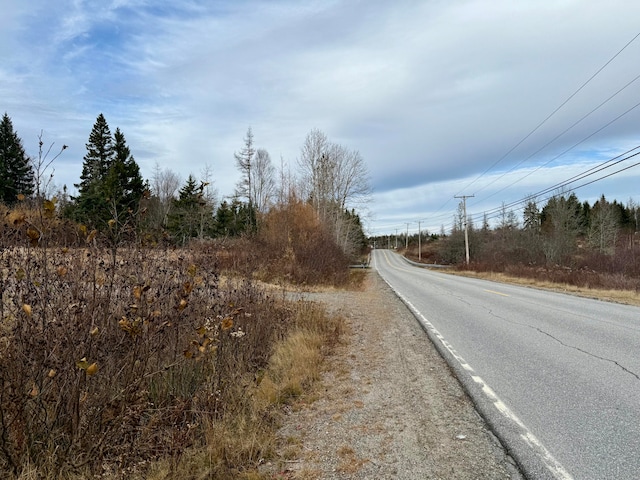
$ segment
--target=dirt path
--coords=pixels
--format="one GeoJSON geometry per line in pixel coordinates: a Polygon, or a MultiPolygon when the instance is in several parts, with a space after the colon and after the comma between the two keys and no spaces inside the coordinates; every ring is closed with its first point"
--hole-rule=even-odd
{"type": "Polygon", "coordinates": [[[364,290],[359,292],[311,293],[311,299],[324,302],[330,310],[345,317],[348,330],[344,342],[329,360],[319,389],[313,400],[296,406],[289,412],[279,433],[282,440],[281,461],[273,478],[302,479],[493,479],[521,478],[502,448],[491,434],[448,367],[411,314],[373,270],[368,274],[364,290]]]}

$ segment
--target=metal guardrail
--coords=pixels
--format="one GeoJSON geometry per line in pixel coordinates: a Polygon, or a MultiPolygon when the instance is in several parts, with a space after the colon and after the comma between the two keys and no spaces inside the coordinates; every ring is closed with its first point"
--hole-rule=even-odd
{"type": "Polygon", "coordinates": [[[425,268],[447,269],[453,267],[450,265],[430,264],[426,264],[413,261],[409,259],[402,255],[400,256],[408,263],[414,266],[425,268]]]}

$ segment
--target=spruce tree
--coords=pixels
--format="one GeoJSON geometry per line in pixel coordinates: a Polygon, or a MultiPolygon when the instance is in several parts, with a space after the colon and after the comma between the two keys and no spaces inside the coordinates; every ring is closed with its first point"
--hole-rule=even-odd
{"type": "Polygon", "coordinates": [[[115,219],[119,225],[125,224],[136,211],[144,190],[144,182],[140,174],[139,167],[132,156],[121,131],[117,128],[114,134],[113,160],[108,169],[104,185],[104,193],[110,210],[111,218],[115,219]]]}
{"type": "Polygon", "coordinates": [[[86,223],[93,227],[104,227],[109,218],[109,207],[107,203],[104,188],[106,177],[114,158],[114,148],[113,141],[109,127],[104,116],[100,114],[97,118],[86,145],[87,153],[83,159],[83,166],[80,183],[74,185],[78,190],[79,194],[74,199],[73,217],[78,221],[86,223]]]}
{"type": "Polygon", "coordinates": [[[22,145],[22,141],[14,130],[12,122],[6,111],[0,122],[0,201],[8,205],[15,203],[20,195],[29,196],[33,194],[34,190],[34,175],[30,160],[26,154],[22,145]]]}
{"type": "Polygon", "coordinates": [[[201,238],[211,233],[213,221],[213,206],[206,199],[203,194],[205,183],[198,186],[194,176],[190,174],[185,184],[179,191],[179,198],[174,200],[172,210],[168,218],[168,227],[175,239],[184,244],[188,239],[197,237],[201,238]]]}
{"type": "Polygon", "coordinates": [[[97,118],[86,145],[87,151],[84,160],[80,183],[75,185],[79,192],[72,210],[72,218],[96,228],[103,229],[108,226],[119,229],[128,224],[137,209],[145,187],[139,168],[132,155],[122,132],[117,128],[113,138],[104,115],[100,114],[97,118]]]}

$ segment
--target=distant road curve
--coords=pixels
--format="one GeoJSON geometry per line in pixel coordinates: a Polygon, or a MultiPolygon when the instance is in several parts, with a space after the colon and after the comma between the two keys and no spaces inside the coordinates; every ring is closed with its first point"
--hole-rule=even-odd
{"type": "Polygon", "coordinates": [[[477,406],[529,479],[554,479],[634,480],[640,478],[640,308],[615,304],[482,280],[448,275],[411,265],[391,250],[373,250],[372,265],[411,309],[472,396],[477,406]]]}

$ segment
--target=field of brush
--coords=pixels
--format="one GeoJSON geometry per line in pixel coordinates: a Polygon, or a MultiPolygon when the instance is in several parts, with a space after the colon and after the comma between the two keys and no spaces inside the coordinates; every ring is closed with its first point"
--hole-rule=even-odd
{"type": "Polygon", "coordinates": [[[321,352],[339,337],[341,324],[310,303],[284,301],[284,296],[268,292],[243,275],[221,278],[215,253],[199,248],[170,250],[137,248],[107,249],[88,241],[83,248],[32,246],[5,246],[0,253],[0,470],[3,478],[176,478],[260,478],[256,467],[273,452],[276,408],[299,394],[318,376],[321,352]]]}

